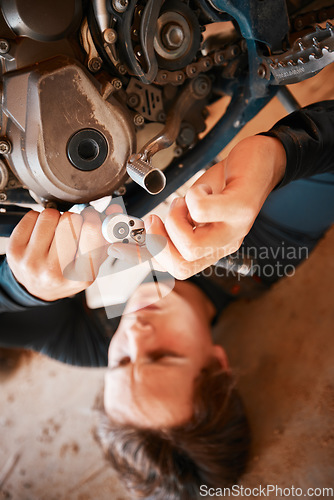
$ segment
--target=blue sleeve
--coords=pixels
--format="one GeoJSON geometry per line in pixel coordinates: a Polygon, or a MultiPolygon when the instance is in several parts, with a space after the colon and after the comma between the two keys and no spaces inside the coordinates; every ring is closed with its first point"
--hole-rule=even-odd
{"type": "Polygon", "coordinates": [[[83,293],[79,294],[72,298],[68,298],[52,302],[46,302],[38,299],[29,294],[15,279],[4,256],[0,256],[0,347],[18,348],[19,347],[39,352],[64,363],[81,366],[106,366],[109,341],[103,327],[94,311],[87,309],[83,293]]]}
{"type": "Polygon", "coordinates": [[[0,255],[0,313],[7,312],[23,311],[24,309],[36,306],[47,306],[49,303],[39,299],[33,296],[22,287],[16,280],[9,266],[5,255],[0,255]]]}
{"type": "Polygon", "coordinates": [[[274,125],[267,133],[260,134],[278,138],[282,143],[285,149],[287,157],[287,162],[285,175],[281,183],[276,187],[281,187],[295,180],[310,177],[314,175],[323,173],[334,172],[334,100],[329,101],[325,101],[310,105],[288,115],[274,125]]]}

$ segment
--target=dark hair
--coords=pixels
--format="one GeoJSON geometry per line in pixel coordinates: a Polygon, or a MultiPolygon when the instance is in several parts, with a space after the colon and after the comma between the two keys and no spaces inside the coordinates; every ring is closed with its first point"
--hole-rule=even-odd
{"type": "Polygon", "coordinates": [[[160,500],[175,499],[192,500],[198,496],[201,485],[224,488],[236,483],[246,466],[250,441],[250,433],[247,419],[241,399],[235,388],[234,379],[229,372],[224,372],[215,358],[201,373],[195,381],[193,400],[194,413],[190,421],[179,426],[165,429],[150,429],[118,424],[111,421],[105,413],[101,411],[99,423],[96,429],[96,437],[102,446],[106,456],[131,494],[138,498],[150,498],[160,500]]]}

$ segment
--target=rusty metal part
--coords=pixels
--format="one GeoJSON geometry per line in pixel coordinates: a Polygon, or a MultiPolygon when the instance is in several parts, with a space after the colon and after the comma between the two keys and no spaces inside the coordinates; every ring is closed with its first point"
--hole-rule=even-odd
{"type": "Polygon", "coordinates": [[[324,67],[334,61],[334,27],[328,22],[325,29],[317,26],[315,31],[308,34],[301,38],[297,39],[290,50],[280,55],[267,58],[267,62],[276,84],[288,84],[298,82],[312,76],[317,73],[324,67]]]}
{"type": "Polygon", "coordinates": [[[166,118],[166,124],[162,131],[145,144],[139,153],[130,157],[127,166],[127,171],[132,179],[152,194],[157,194],[162,191],[165,185],[165,175],[159,170],[152,167],[152,159],[155,154],[163,149],[167,148],[173,144],[177,138],[179,134],[183,118],[192,107],[196,101],[206,98],[211,89],[211,80],[205,75],[201,75],[189,81],[182,91],[180,92],[166,118]]]}
{"type": "Polygon", "coordinates": [[[87,19],[85,19],[81,26],[81,39],[82,45],[86,53],[88,58],[87,62],[87,66],[90,71],[94,73],[98,72],[101,68],[102,64],[102,61],[96,48],[90,31],[88,25],[87,19]]]}
{"type": "Polygon", "coordinates": [[[182,91],[178,95],[177,99],[168,114],[166,120],[166,124],[163,130],[146,144],[140,152],[144,157],[149,159],[160,150],[171,146],[178,136],[183,118],[191,108],[195,102],[206,97],[209,93],[211,89],[211,80],[205,75],[201,75],[197,78],[189,81],[182,91]]]}
{"type": "Polygon", "coordinates": [[[82,4],[81,0],[60,0],[52,2],[48,1],[41,2],[37,1],[29,2],[25,0],[1,0],[1,9],[8,25],[17,36],[26,37],[41,42],[53,42],[64,38],[75,32],[79,25],[82,15],[82,4]]]}
{"type": "Polygon", "coordinates": [[[291,33],[303,31],[303,30],[311,25],[318,23],[322,23],[326,21],[334,18],[334,6],[329,6],[324,8],[323,8],[302,14],[300,14],[290,20],[291,28],[291,33]]]}
{"type": "Polygon", "coordinates": [[[162,14],[158,19],[156,33],[154,39],[154,47],[157,53],[163,58],[173,60],[178,59],[188,52],[191,41],[191,33],[189,24],[183,16],[176,12],[168,11],[162,14]]]}
{"type": "Polygon", "coordinates": [[[131,78],[126,90],[128,97],[128,105],[142,115],[146,119],[150,121],[160,121],[159,118],[164,110],[163,105],[162,90],[154,85],[145,85],[136,79],[135,78],[131,78]]]}
{"type": "Polygon", "coordinates": [[[154,82],[159,85],[164,85],[171,84],[175,86],[183,85],[186,79],[191,79],[197,77],[200,73],[204,73],[210,70],[214,66],[224,66],[231,61],[237,58],[241,52],[245,52],[246,48],[242,42],[242,39],[223,49],[214,51],[210,54],[200,57],[198,60],[191,63],[181,70],[175,71],[159,70],[156,78],[154,82]]]}
{"type": "MultiPolygon", "coordinates": [[[[135,133],[131,118],[125,108],[110,94],[106,100],[101,96],[99,82],[95,83],[84,68],[68,58],[60,56],[40,63],[23,71],[6,73],[3,78],[3,110],[8,118],[5,132],[13,146],[12,153],[6,156],[9,166],[22,183],[40,198],[49,201],[63,201],[73,203],[86,202],[108,195],[124,183],[126,176],[126,161],[135,149],[135,133]],[[106,141],[108,151],[104,161],[100,161],[95,170],[81,170],[72,164],[67,153],[70,139],[81,130],[88,131],[93,130],[106,141]],[[17,98],[17,88],[21,89],[20,101],[17,98]],[[26,94],[22,93],[22,89],[26,89],[26,94]]],[[[81,142],[74,145],[80,158],[90,167],[90,163],[101,157],[99,140],[86,135],[81,142]]]]}

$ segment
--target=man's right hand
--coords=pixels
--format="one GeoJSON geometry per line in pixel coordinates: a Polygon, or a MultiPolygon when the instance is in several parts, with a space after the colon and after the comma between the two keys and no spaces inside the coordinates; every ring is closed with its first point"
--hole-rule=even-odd
{"type": "MultiPolygon", "coordinates": [[[[156,252],[155,259],[161,267],[178,279],[185,279],[199,272],[213,264],[221,258],[238,250],[253,224],[263,204],[270,193],[283,178],[286,164],[286,155],[283,145],[278,139],[264,136],[255,136],[244,139],[236,145],[225,160],[216,164],[200,177],[183,198],[178,198],[173,201],[164,224],[158,216],[152,214],[145,223],[147,235],[160,235],[168,242],[162,251],[156,252]]],[[[148,250],[152,251],[148,239],[148,250]]]]}
{"type": "Polygon", "coordinates": [[[66,212],[61,215],[57,210],[47,209],[40,213],[33,211],[27,213],[14,230],[10,238],[7,253],[7,259],[10,267],[17,281],[26,288],[29,293],[38,298],[47,301],[52,301],[73,295],[85,289],[95,280],[100,266],[107,256],[107,244],[102,235],[100,215],[93,208],[83,210],[82,215],[66,212]]]}

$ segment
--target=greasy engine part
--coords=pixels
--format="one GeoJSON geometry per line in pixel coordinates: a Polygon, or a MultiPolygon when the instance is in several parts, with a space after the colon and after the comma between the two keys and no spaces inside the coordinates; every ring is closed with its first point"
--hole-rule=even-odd
{"type": "MultiPolygon", "coordinates": [[[[0,116],[0,153],[1,157],[0,200],[8,204],[23,201],[23,193],[31,192],[36,199],[46,204],[51,201],[58,207],[71,203],[82,203],[116,191],[122,193],[129,212],[141,217],[208,163],[275,94],[278,86],[288,82],[291,75],[286,69],[297,60],[296,69],[306,62],[310,71],[295,71],[296,82],[319,70],[331,54],[332,32],[328,26],[325,36],[313,25],[331,15],[333,4],[324,8],[323,2],[311,2],[312,15],[305,8],[311,0],[159,0],[2,0],[0,7],[0,50],[2,106],[0,116]],[[152,197],[129,180],[126,170],[132,158],[142,161],[151,173],[150,160],[157,150],[170,146],[163,164],[164,174],[150,175],[154,182],[149,190],[157,193],[167,180],[164,191],[152,197]],[[207,109],[209,105],[224,95],[231,96],[230,104],[213,129],[205,135],[207,109]],[[208,93],[187,107],[190,82],[207,82],[208,93]],[[294,34],[295,29],[308,29],[300,33],[304,44],[295,45],[289,30],[294,34]],[[211,32],[213,44],[206,44],[206,30],[211,32]],[[226,36],[224,29],[227,20],[233,36],[226,36]]],[[[158,155],[154,157],[154,168],[161,167],[158,155]]]]}
{"type": "Polygon", "coordinates": [[[158,194],[164,189],[166,182],[164,174],[156,169],[152,165],[152,159],[154,155],[163,149],[169,147],[177,138],[180,132],[182,121],[195,102],[205,99],[211,91],[211,82],[208,76],[204,75],[200,75],[195,79],[189,81],[177,98],[167,116],[165,128],[147,143],[143,147],[139,153],[130,157],[127,167],[127,171],[130,177],[147,191],[152,194],[158,194]]]}
{"type": "Polygon", "coordinates": [[[201,32],[199,23],[196,16],[189,6],[181,2],[173,0],[165,2],[157,21],[157,25],[154,40],[154,46],[159,64],[159,68],[170,70],[177,70],[183,68],[195,58],[200,47],[201,39],[201,32]]]}
{"type": "Polygon", "coordinates": [[[12,151],[5,156],[12,170],[20,180],[42,200],[55,200],[73,203],[89,201],[111,193],[124,182],[126,174],[125,167],[128,157],[135,149],[135,139],[134,128],[125,110],[111,94],[106,101],[101,95],[97,82],[91,79],[84,68],[76,62],[64,57],[57,57],[20,71],[7,73],[3,79],[3,111],[7,118],[3,132],[12,144],[12,151]],[[17,89],[21,90],[20,101],[17,100],[17,89]]]}
{"type": "Polygon", "coordinates": [[[82,2],[79,0],[58,0],[55,2],[38,1],[30,2],[26,0],[2,0],[1,5],[2,12],[8,25],[17,36],[26,36],[34,40],[45,42],[56,41],[64,38],[77,29],[81,21],[82,13],[82,2]]]}

